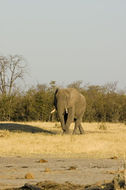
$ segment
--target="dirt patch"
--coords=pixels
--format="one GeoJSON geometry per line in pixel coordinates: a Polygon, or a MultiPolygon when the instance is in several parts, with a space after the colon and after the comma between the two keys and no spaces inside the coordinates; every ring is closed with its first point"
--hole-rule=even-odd
{"type": "Polygon", "coordinates": [[[48,162],[48,161],[44,159],[41,159],[37,162],[40,163],[44,163],[48,162]]]}
{"type": "MultiPolygon", "coordinates": [[[[42,189],[56,190],[61,189],[65,190],[70,189],[84,189],[84,187],[89,190],[90,187],[92,187],[91,184],[97,184],[101,181],[109,181],[109,183],[100,183],[105,190],[107,184],[113,185],[112,181],[114,177],[118,174],[118,171],[123,171],[124,164],[123,160],[117,159],[97,159],[75,158],[51,158],[43,156],[33,158],[11,157],[0,157],[0,190],[7,189],[20,189],[24,190],[29,188],[30,189],[30,185],[42,189]],[[26,179],[24,177],[27,173],[31,173],[34,177],[34,179],[26,179]],[[47,161],[42,163],[37,161],[43,159],[47,161]],[[45,172],[48,167],[50,171],[45,172]],[[28,186],[29,184],[29,187],[25,187],[28,186]]],[[[35,190],[35,188],[31,188],[31,189],[35,190]]],[[[124,172],[119,172],[122,173],[124,172]]]]}
{"type": "Polygon", "coordinates": [[[32,173],[28,173],[25,175],[25,179],[34,179],[34,177],[32,173]]]}

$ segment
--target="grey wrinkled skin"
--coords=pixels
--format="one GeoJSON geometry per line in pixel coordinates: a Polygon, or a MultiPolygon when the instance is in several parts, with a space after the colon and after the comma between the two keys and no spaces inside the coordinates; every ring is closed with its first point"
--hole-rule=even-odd
{"type": "Polygon", "coordinates": [[[64,89],[57,89],[54,96],[54,105],[58,113],[61,124],[61,125],[63,132],[63,133],[67,134],[69,133],[69,129],[70,125],[73,121],[75,122],[75,126],[73,132],[73,134],[76,134],[77,130],[79,129],[80,134],[83,134],[84,132],[84,131],[81,124],[82,120],[82,118],[84,114],[86,107],[86,101],[84,96],[75,89],[73,88],[68,88],[64,89]]]}

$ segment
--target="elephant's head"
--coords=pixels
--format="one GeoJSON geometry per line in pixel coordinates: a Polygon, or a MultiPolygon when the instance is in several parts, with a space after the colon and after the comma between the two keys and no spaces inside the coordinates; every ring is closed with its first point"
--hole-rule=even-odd
{"type": "Polygon", "coordinates": [[[66,92],[63,91],[65,90],[59,89],[61,90],[57,89],[54,96],[54,105],[58,113],[61,123],[61,125],[64,132],[65,130],[65,123],[67,119],[68,111],[67,106],[68,108],[67,101],[67,96],[66,92]]]}

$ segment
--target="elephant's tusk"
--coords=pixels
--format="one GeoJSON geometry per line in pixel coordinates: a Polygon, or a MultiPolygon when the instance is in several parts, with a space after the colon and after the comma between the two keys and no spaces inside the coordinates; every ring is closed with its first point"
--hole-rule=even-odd
{"type": "Polygon", "coordinates": [[[66,108],[65,110],[68,115],[68,109],[66,108]]]}
{"type": "Polygon", "coordinates": [[[53,109],[51,112],[52,115],[56,110],[57,109],[53,109]]]}

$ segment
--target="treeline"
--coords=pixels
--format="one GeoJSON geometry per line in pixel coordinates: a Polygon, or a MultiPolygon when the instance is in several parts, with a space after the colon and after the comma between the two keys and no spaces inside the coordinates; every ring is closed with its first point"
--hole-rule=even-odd
{"type": "MultiPolygon", "coordinates": [[[[35,120],[46,121],[57,121],[58,117],[57,112],[51,116],[50,113],[54,107],[53,106],[53,99],[55,90],[57,86],[55,81],[51,81],[49,85],[42,84],[37,85],[27,90],[28,91],[21,92],[18,90],[11,94],[3,93],[0,94],[0,121],[31,121],[35,120]]],[[[78,89],[86,98],[87,103],[87,107],[86,112],[83,118],[83,121],[94,122],[92,121],[117,122],[126,122],[126,96],[125,92],[119,91],[117,89],[117,83],[112,83],[101,86],[95,85],[86,85],[82,86],[82,83],[79,81],[71,83],[66,87],[73,87],[78,89]]]]}

